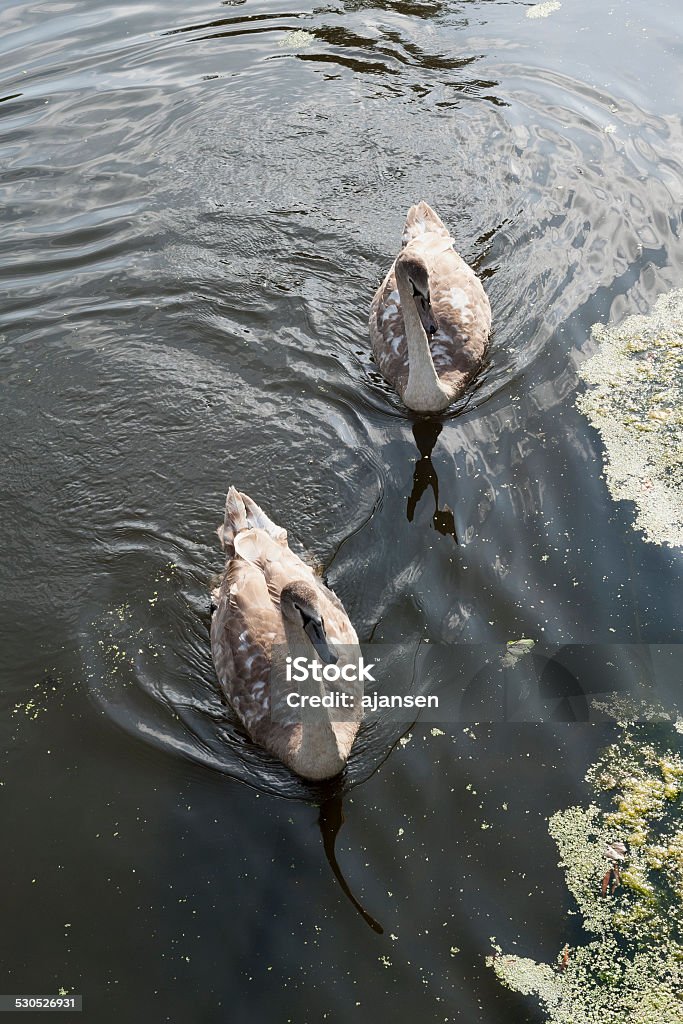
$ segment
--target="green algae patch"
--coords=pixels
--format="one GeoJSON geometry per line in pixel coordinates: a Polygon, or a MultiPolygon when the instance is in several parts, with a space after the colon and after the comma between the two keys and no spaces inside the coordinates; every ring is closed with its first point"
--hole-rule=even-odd
{"type": "Polygon", "coordinates": [[[618,742],[607,747],[586,775],[595,797],[588,807],[571,807],[552,816],[548,828],[557,845],[566,881],[580,911],[588,940],[575,947],[565,946],[554,964],[538,963],[528,958],[506,955],[500,950],[486,961],[503,984],[521,994],[539,998],[552,1024],[640,1024],[681,1024],[683,1013],[683,773],[680,733],[671,727],[644,725],[624,729],[618,742]]]}
{"type": "Polygon", "coordinates": [[[523,638],[517,640],[507,641],[505,654],[501,658],[501,666],[504,668],[513,668],[519,660],[530,654],[535,645],[536,641],[531,639],[523,638]]]}
{"type": "Polygon", "coordinates": [[[605,476],[614,500],[628,499],[636,504],[636,525],[650,542],[675,546],[683,546],[683,290],[676,290],[658,299],[650,315],[629,317],[617,326],[594,325],[591,336],[598,345],[596,352],[578,371],[590,389],[577,400],[578,407],[601,433],[606,449],[605,476]]]}

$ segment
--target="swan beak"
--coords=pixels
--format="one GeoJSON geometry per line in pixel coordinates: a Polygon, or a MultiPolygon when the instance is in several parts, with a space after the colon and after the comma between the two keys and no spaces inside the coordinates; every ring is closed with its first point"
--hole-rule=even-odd
{"type": "Polygon", "coordinates": [[[321,660],[325,664],[337,664],[338,658],[332,651],[328,643],[326,635],[322,623],[313,619],[308,619],[304,626],[304,630],[321,660]]]}
{"type": "Polygon", "coordinates": [[[431,313],[430,310],[430,323],[428,329],[428,333],[430,337],[434,335],[438,332],[438,323],[431,313]]]}
{"type": "Polygon", "coordinates": [[[418,311],[422,325],[429,339],[436,334],[439,328],[438,322],[433,312],[431,304],[426,299],[422,298],[417,304],[418,311]]]}

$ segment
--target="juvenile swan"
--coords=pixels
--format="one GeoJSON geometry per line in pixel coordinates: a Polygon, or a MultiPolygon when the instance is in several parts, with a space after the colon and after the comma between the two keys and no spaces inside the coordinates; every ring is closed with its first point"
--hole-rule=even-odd
{"type": "MultiPolygon", "coordinates": [[[[340,714],[317,708],[313,716],[291,711],[291,723],[271,720],[271,670],[273,663],[273,645],[284,645],[325,666],[348,658],[358,646],[358,638],[340,601],[296,554],[288,548],[286,531],[274,524],[251,498],[231,487],[227,494],[224,524],[217,530],[227,557],[225,570],[219,586],[211,593],[215,607],[211,625],[211,641],[214,664],[221,687],[251,738],[303,777],[317,781],[338,775],[346,763],[362,717],[362,709],[353,710],[346,721],[331,721],[340,714]]],[[[323,681],[302,684],[301,692],[322,697],[326,693],[323,681]]]]}
{"type": "Polygon", "coordinates": [[[490,303],[479,278],[454,249],[454,242],[443,222],[427,203],[422,201],[408,211],[403,233],[401,250],[373,299],[369,321],[372,348],[380,372],[411,410],[422,413],[436,413],[443,410],[463,393],[468,383],[481,367],[487,349],[491,323],[490,303]]]}

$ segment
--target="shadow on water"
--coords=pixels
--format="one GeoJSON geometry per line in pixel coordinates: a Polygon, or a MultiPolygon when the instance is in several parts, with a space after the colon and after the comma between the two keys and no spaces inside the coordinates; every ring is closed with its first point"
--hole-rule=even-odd
{"type": "Polygon", "coordinates": [[[318,822],[325,852],[330,867],[342,890],[359,914],[374,932],[380,935],[384,933],[383,927],[368,913],[351,892],[339,866],[336,855],[336,839],[345,820],[343,813],[343,801],[341,795],[335,794],[321,804],[318,822]]]}
{"type": "Polygon", "coordinates": [[[406,513],[409,522],[413,521],[417,504],[427,490],[431,488],[434,497],[435,507],[432,522],[435,529],[444,536],[452,536],[457,545],[458,542],[453,511],[445,504],[442,510],[439,506],[439,483],[437,473],[431,458],[432,452],[443,426],[437,419],[417,420],[413,425],[413,434],[420,456],[415,465],[412,490],[408,500],[406,513]]]}

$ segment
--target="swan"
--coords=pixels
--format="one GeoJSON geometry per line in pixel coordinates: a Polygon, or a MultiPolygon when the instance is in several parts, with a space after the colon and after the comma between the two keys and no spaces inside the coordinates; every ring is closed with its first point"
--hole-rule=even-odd
{"type": "MultiPolygon", "coordinates": [[[[226,500],[224,524],[217,529],[227,560],[220,583],[212,592],[211,648],[217,677],[225,695],[250,737],[305,779],[320,780],[336,776],[345,766],[362,718],[362,702],[357,693],[352,711],[319,709],[304,711],[282,709],[284,655],[288,651],[324,666],[359,661],[358,637],[339,599],[288,546],[286,531],[274,524],[249,496],[230,487],[226,500]],[[271,700],[280,709],[272,716],[271,700]]],[[[325,697],[324,681],[300,683],[300,693],[325,697]]],[[[285,692],[296,692],[296,684],[288,683],[285,692]]],[[[334,684],[338,692],[349,685],[334,684]]]]}
{"type": "Polygon", "coordinates": [[[422,200],[408,210],[402,238],[402,248],[373,298],[369,320],[372,348],[379,371],[412,411],[429,414],[441,412],[463,393],[468,383],[481,367],[487,350],[491,323],[491,310],[488,298],[477,275],[454,249],[454,241],[437,213],[422,200]]]}

